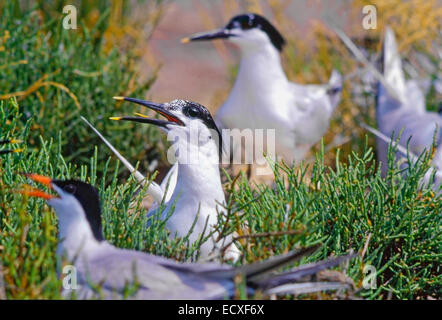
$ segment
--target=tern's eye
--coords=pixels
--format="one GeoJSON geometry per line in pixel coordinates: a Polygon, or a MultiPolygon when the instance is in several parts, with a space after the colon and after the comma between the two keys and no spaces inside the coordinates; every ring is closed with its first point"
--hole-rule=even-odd
{"type": "Polygon", "coordinates": [[[195,118],[200,116],[200,110],[197,108],[193,106],[189,107],[185,109],[185,114],[190,117],[195,118]]]}
{"type": "Polygon", "coordinates": [[[248,16],[242,16],[232,19],[226,27],[226,29],[234,29],[236,28],[245,30],[250,29],[254,27],[254,19],[248,16]]]}
{"type": "Polygon", "coordinates": [[[254,27],[254,20],[248,16],[244,16],[236,20],[235,22],[235,26],[240,28],[244,30],[246,30],[250,29],[254,27]]]}
{"type": "Polygon", "coordinates": [[[64,191],[68,192],[66,193],[74,194],[76,190],[76,187],[74,185],[70,184],[69,184],[64,187],[64,191]]]}
{"type": "Polygon", "coordinates": [[[246,29],[244,30],[252,28],[253,24],[252,23],[249,19],[245,19],[241,21],[241,25],[242,29],[246,29]]]}

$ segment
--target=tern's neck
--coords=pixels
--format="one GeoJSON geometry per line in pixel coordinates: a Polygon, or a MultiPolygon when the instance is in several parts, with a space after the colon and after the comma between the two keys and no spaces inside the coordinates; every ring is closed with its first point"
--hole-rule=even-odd
{"type": "Polygon", "coordinates": [[[95,238],[88,222],[84,215],[82,208],[73,206],[71,212],[59,215],[59,228],[57,254],[65,257],[70,261],[82,256],[90,250],[95,248],[101,243],[95,239],[95,238]],[[76,214],[75,210],[82,210],[76,214]]]}
{"type": "Polygon", "coordinates": [[[189,150],[188,157],[182,156],[178,158],[178,170],[177,185],[174,196],[181,192],[179,199],[185,198],[188,200],[191,198],[200,201],[212,201],[215,199],[222,202],[224,199],[224,195],[221,184],[218,159],[218,154],[215,147],[212,146],[207,148],[203,147],[190,147],[189,150]]]}
{"type": "Polygon", "coordinates": [[[281,82],[286,82],[288,81],[281,64],[280,52],[271,45],[261,46],[263,47],[249,48],[241,48],[241,60],[237,78],[235,83],[235,87],[240,86],[245,86],[250,88],[250,90],[268,90],[274,86],[272,85],[280,86],[281,82]]]}

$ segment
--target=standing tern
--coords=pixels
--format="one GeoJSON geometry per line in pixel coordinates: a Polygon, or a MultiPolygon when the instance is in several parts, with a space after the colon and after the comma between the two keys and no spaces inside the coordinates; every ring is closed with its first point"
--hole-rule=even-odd
{"type": "MultiPolygon", "coordinates": [[[[160,104],[133,98],[121,97],[115,97],[115,99],[133,102],[144,106],[164,116],[167,120],[153,119],[140,114],[133,117],[114,117],[110,119],[122,121],[132,121],[156,125],[171,137],[177,138],[171,149],[176,155],[176,162],[160,186],[154,186],[159,193],[164,192],[167,182],[171,181],[168,189],[169,193],[164,201],[166,207],[162,214],[164,219],[172,209],[174,213],[167,219],[166,226],[171,232],[171,236],[185,237],[193,229],[189,239],[190,243],[196,242],[200,237],[213,232],[211,239],[201,245],[201,257],[206,258],[212,253],[218,252],[226,243],[230,243],[232,239],[231,235],[219,240],[218,233],[214,232],[218,221],[218,214],[224,211],[223,205],[226,203],[219,171],[219,158],[222,148],[221,134],[208,110],[203,106],[197,103],[181,100],[175,100],[168,103],[160,104]]],[[[236,261],[240,256],[240,252],[233,242],[225,252],[224,259],[236,261]]],[[[148,215],[153,215],[157,208],[155,207],[148,211],[148,215]]],[[[124,160],[125,165],[133,172],[133,166],[127,166],[128,161],[124,160]]],[[[156,198],[157,204],[163,200],[156,198]]],[[[108,143],[112,150],[117,151],[108,143]]]]}
{"type": "MultiPolygon", "coordinates": [[[[399,144],[404,147],[409,146],[409,151],[414,155],[418,156],[425,151],[429,151],[435,138],[436,146],[435,155],[433,159],[433,164],[438,171],[437,177],[442,174],[442,115],[435,112],[430,112],[426,110],[425,97],[416,80],[411,79],[406,81],[403,73],[401,58],[398,52],[393,29],[387,28],[385,35],[383,53],[383,75],[385,80],[394,91],[399,99],[392,95],[380,81],[378,87],[377,106],[376,113],[379,131],[389,138],[395,135],[393,139],[400,135],[399,144]]],[[[386,175],[388,162],[387,158],[388,150],[388,143],[378,137],[377,147],[378,151],[378,158],[382,165],[382,173],[386,175]]],[[[400,156],[398,151],[397,157],[405,158],[400,156]]],[[[439,181],[436,186],[441,182],[439,181]]]]}
{"type": "Polygon", "coordinates": [[[285,44],[285,40],[275,27],[265,18],[257,14],[250,13],[234,16],[224,28],[218,30],[196,34],[181,40],[182,43],[220,39],[225,39],[237,45],[241,53],[241,59],[238,74],[232,90],[226,101],[220,108],[215,117],[221,127],[233,129],[274,129],[276,138],[275,145],[275,151],[277,156],[290,163],[302,160],[312,145],[319,141],[326,132],[333,112],[339,102],[342,88],[342,77],[337,71],[333,71],[328,84],[322,85],[302,85],[288,81],[281,64],[280,53],[285,44]]]}
{"type": "Polygon", "coordinates": [[[89,184],[74,180],[56,180],[36,174],[25,174],[29,179],[47,186],[56,191],[58,197],[41,190],[26,188],[20,192],[28,196],[44,198],[57,212],[59,230],[58,235],[57,256],[74,265],[77,279],[77,288],[63,288],[62,296],[71,298],[73,293],[79,299],[101,298],[108,299],[219,299],[233,297],[235,289],[234,277],[241,275],[245,277],[248,291],[252,294],[258,290],[268,294],[304,293],[317,291],[349,288],[348,284],[340,282],[309,282],[309,276],[312,277],[320,271],[338,265],[356,255],[350,255],[338,257],[298,267],[277,275],[273,271],[314,252],[319,247],[317,245],[298,250],[260,262],[236,268],[215,263],[183,263],[138,251],[118,248],[105,241],[101,230],[101,213],[98,190],[89,184]],[[128,288],[135,288],[135,292],[128,296],[128,288]]]}

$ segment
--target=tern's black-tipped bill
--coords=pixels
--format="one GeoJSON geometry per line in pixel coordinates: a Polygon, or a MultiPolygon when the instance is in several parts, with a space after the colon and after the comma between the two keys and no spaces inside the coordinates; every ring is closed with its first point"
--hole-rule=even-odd
{"type": "Polygon", "coordinates": [[[219,39],[225,39],[234,36],[229,30],[225,29],[218,29],[220,30],[216,30],[207,32],[198,33],[193,35],[189,37],[183,38],[180,43],[187,43],[191,41],[203,41],[219,39]]]}
{"type": "Polygon", "coordinates": [[[167,127],[165,126],[171,124],[176,124],[176,123],[164,120],[157,119],[153,118],[144,117],[128,116],[124,116],[120,117],[112,117],[108,118],[111,120],[122,121],[129,121],[142,123],[153,124],[157,126],[163,127],[167,127]]]}
{"type": "Polygon", "coordinates": [[[109,118],[112,120],[121,120],[152,124],[162,127],[166,127],[168,125],[177,125],[184,126],[184,123],[180,119],[170,112],[164,108],[163,104],[159,104],[152,102],[134,98],[124,97],[113,97],[117,100],[122,100],[132,102],[146,107],[160,114],[165,117],[166,117],[167,121],[158,119],[151,118],[137,113],[138,117],[131,116],[115,117],[109,118]]]}
{"type": "Polygon", "coordinates": [[[17,139],[7,139],[3,140],[0,140],[0,145],[9,144],[15,144],[22,143],[22,141],[17,139]]]}
{"type": "MultiPolygon", "coordinates": [[[[0,140],[0,145],[11,144],[15,144],[22,143],[22,141],[17,139],[3,139],[5,140],[0,140]]],[[[0,150],[0,155],[2,155],[12,153],[18,153],[23,151],[25,149],[21,148],[19,149],[6,149],[0,150]]]]}
{"type": "Polygon", "coordinates": [[[21,149],[8,149],[0,150],[0,155],[2,155],[12,153],[18,153],[23,151],[25,149],[19,148],[21,149]]]}

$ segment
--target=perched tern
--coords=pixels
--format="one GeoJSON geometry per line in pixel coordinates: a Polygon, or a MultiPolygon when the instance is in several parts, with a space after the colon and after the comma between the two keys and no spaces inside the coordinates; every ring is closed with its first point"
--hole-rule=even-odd
{"type": "MultiPolygon", "coordinates": [[[[136,116],[114,117],[110,119],[121,121],[131,121],[156,125],[174,139],[172,149],[176,162],[161,184],[152,186],[157,193],[165,195],[164,203],[166,207],[162,214],[165,219],[169,211],[174,210],[172,215],[168,219],[166,225],[171,232],[171,236],[185,237],[193,227],[192,233],[189,237],[190,244],[196,242],[200,236],[209,234],[213,232],[211,239],[201,245],[201,257],[206,258],[212,253],[218,252],[226,243],[230,243],[232,239],[230,235],[222,239],[218,239],[218,233],[214,232],[218,221],[218,214],[224,211],[223,205],[226,203],[219,171],[219,159],[222,148],[221,134],[208,110],[203,106],[197,103],[183,100],[176,100],[162,104],[126,97],[115,97],[115,99],[133,102],[144,106],[164,116],[168,120],[154,119],[140,114],[136,116]],[[168,194],[164,194],[168,182],[168,194]]],[[[240,256],[240,250],[232,243],[225,252],[224,259],[236,261],[240,256]]],[[[132,173],[133,168],[126,159],[124,163],[132,173]]],[[[154,214],[158,208],[155,207],[148,211],[148,215],[154,214]]],[[[159,203],[163,200],[157,196],[155,200],[159,203]]],[[[117,150],[108,143],[114,153],[117,150]]],[[[118,155],[120,159],[125,157],[118,155]]]]}
{"type": "MultiPolygon", "coordinates": [[[[265,18],[257,14],[250,13],[234,16],[225,27],[218,30],[196,34],[181,40],[182,43],[220,39],[225,39],[237,45],[241,53],[241,59],[237,77],[232,90],[226,101],[219,109],[215,117],[222,128],[239,129],[274,129],[276,138],[275,153],[289,163],[302,160],[312,145],[319,141],[326,132],[333,112],[339,102],[342,85],[342,77],[337,71],[333,71],[328,84],[322,85],[302,85],[288,81],[281,64],[280,53],[285,44],[285,40],[275,27],[265,18]]],[[[240,145],[236,144],[233,148],[237,149],[240,145]]]]}
{"type": "Polygon", "coordinates": [[[258,290],[268,294],[276,294],[301,293],[348,288],[348,284],[340,282],[309,282],[309,276],[313,276],[320,271],[337,265],[355,256],[351,255],[343,256],[298,267],[277,275],[273,271],[314,252],[318,247],[317,245],[298,250],[260,262],[236,268],[215,263],[180,263],[173,260],[137,251],[117,248],[104,240],[101,227],[101,213],[98,190],[89,184],[74,180],[56,180],[36,174],[26,174],[27,177],[56,191],[58,197],[41,190],[26,188],[20,192],[28,196],[44,198],[50,206],[55,208],[59,225],[57,255],[75,267],[77,286],[63,289],[62,296],[84,299],[96,298],[109,299],[219,299],[233,297],[235,289],[234,278],[239,275],[245,276],[248,291],[252,294],[258,290]],[[135,288],[131,294],[127,294],[128,288],[135,288]]]}

